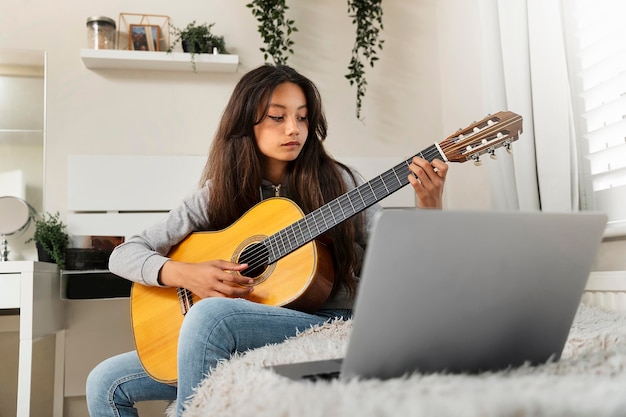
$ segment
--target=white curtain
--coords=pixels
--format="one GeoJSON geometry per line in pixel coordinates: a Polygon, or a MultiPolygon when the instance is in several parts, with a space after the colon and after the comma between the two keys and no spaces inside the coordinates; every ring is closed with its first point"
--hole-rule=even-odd
{"type": "Polygon", "coordinates": [[[511,210],[576,211],[578,207],[577,155],[572,121],[568,79],[559,0],[479,0],[481,24],[476,26],[481,30],[481,49],[485,83],[484,100],[487,112],[493,113],[501,109],[507,109],[523,116],[524,122],[524,131],[520,139],[514,143],[513,158],[502,158],[498,164],[489,164],[494,209],[511,210]]]}

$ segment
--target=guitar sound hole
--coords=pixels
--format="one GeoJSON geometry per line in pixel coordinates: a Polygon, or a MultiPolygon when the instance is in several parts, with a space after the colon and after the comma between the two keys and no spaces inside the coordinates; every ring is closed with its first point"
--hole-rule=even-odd
{"type": "Polygon", "coordinates": [[[248,263],[248,268],[242,272],[242,275],[251,278],[259,277],[266,270],[268,263],[268,258],[269,256],[267,248],[262,244],[257,243],[246,248],[241,254],[239,258],[239,263],[248,263]]]}

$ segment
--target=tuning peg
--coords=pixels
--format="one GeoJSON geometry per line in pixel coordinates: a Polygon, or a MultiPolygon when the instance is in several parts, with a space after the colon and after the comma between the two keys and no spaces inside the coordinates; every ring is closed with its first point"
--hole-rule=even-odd
{"type": "Polygon", "coordinates": [[[504,143],[504,146],[507,152],[507,153],[512,154],[512,149],[511,142],[506,141],[508,142],[504,143]]]}
{"type": "Polygon", "coordinates": [[[482,165],[482,161],[480,160],[480,156],[476,154],[474,155],[472,155],[471,158],[474,162],[475,167],[476,166],[480,166],[482,165]]]}
{"type": "Polygon", "coordinates": [[[490,156],[491,159],[496,160],[497,158],[497,156],[495,152],[495,148],[494,150],[493,148],[488,151],[488,152],[490,156]]]}

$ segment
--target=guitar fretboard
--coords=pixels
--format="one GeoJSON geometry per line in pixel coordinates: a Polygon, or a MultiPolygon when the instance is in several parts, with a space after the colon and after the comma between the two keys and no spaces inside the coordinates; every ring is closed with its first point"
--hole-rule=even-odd
{"type": "MultiPolygon", "coordinates": [[[[408,184],[409,166],[413,156],[376,177],[333,200],[308,214],[301,219],[265,239],[261,242],[268,250],[268,264],[276,261],[316,238],[335,226],[380,201],[408,184]]],[[[416,155],[430,162],[436,158],[443,159],[441,153],[436,145],[432,145],[416,155]]]]}

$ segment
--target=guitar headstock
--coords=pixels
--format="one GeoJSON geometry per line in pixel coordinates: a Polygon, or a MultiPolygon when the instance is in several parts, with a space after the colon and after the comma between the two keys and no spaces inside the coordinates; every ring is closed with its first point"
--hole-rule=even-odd
{"type": "Polygon", "coordinates": [[[503,147],[510,151],[511,143],[519,138],[519,136],[522,132],[522,117],[514,113],[507,111],[503,111],[489,116],[465,128],[458,131],[444,140],[439,145],[441,150],[449,161],[458,162],[464,162],[469,160],[473,160],[478,164],[480,155],[487,153],[494,157],[496,148],[503,147]]]}

